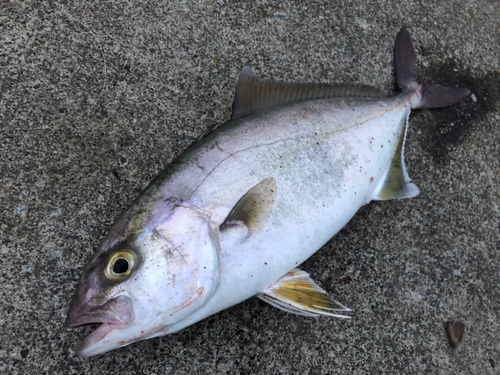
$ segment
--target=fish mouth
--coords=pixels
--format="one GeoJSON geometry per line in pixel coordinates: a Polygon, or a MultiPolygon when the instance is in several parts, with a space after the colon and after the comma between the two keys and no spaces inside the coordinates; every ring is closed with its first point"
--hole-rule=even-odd
{"type": "Polygon", "coordinates": [[[94,355],[107,350],[100,351],[96,352],[95,349],[105,338],[108,334],[114,330],[118,329],[123,328],[123,325],[114,324],[110,323],[102,323],[90,334],[81,342],[77,346],[75,350],[76,354],[80,357],[85,358],[94,355]]]}
{"type": "Polygon", "coordinates": [[[111,332],[120,330],[122,331],[132,326],[135,320],[135,315],[131,299],[127,296],[122,295],[111,300],[103,305],[96,308],[86,308],[77,303],[73,302],[70,307],[66,321],[67,328],[78,328],[93,325],[99,325],[96,329],[85,338],[76,348],[76,354],[81,357],[87,357],[107,351],[116,347],[123,346],[129,340],[123,340],[115,343],[116,340],[106,340],[106,338],[111,332]]]}

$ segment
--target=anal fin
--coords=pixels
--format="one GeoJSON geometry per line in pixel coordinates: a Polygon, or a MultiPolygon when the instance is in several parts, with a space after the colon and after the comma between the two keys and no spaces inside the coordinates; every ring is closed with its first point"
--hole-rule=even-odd
{"type": "Polygon", "coordinates": [[[403,199],[413,197],[419,194],[419,188],[414,184],[408,182],[411,180],[406,170],[404,162],[404,147],[406,136],[407,126],[409,113],[402,119],[402,130],[394,156],[380,188],[377,191],[373,199],[378,200],[403,199]]]}
{"type": "Polygon", "coordinates": [[[264,292],[256,296],[275,307],[288,312],[304,316],[314,316],[324,315],[342,318],[351,318],[348,316],[339,314],[336,312],[347,312],[352,310],[329,298],[325,291],[316,284],[310,277],[308,273],[298,269],[294,269],[282,277],[274,284],[267,288],[264,292]]]}

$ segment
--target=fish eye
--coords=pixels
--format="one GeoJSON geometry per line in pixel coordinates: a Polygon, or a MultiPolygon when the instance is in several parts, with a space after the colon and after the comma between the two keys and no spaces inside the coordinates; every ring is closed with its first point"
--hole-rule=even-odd
{"type": "Polygon", "coordinates": [[[116,260],[113,266],[113,272],[117,274],[122,274],[127,272],[129,265],[127,260],[122,258],[120,258],[116,260]]]}
{"type": "Polygon", "coordinates": [[[109,257],[108,261],[104,270],[105,275],[108,279],[116,281],[122,280],[132,272],[135,262],[136,258],[135,254],[131,251],[127,250],[121,250],[114,253],[109,257]]]}

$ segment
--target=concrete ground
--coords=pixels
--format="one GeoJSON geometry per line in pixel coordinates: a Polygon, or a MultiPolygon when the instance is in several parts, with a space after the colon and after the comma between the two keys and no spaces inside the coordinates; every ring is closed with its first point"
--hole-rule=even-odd
{"type": "Polygon", "coordinates": [[[437,2],[383,0],[379,2],[351,1],[124,1],[4,1],[0,2],[0,256],[0,373],[15,374],[143,374],[243,373],[252,374],[500,374],[500,101],[500,2],[491,0],[475,1],[446,0],[437,2]],[[290,315],[253,298],[171,336],[145,341],[86,360],[75,357],[74,348],[92,329],[67,330],[63,321],[81,269],[114,221],[155,175],[205,131],[228,120],[238,72],[247,64],[263,77],[287,81],[348,82],[371,84],[389,92],[394,90],[393,45],[397,32],[404,24],[410,29],[416,47],[422,81],[471,88],[475,97],[449,109],[414,111],[405,154],[408,170],[422,194],[412,200],[376,202],[364,207],[342,231],[302,266],[325,290],[353,310],[353,320],[316,319],[290,315]],[[444,324],[451,319],[466,324],[463,342],[455,350],[448,344],[444,324]]]}

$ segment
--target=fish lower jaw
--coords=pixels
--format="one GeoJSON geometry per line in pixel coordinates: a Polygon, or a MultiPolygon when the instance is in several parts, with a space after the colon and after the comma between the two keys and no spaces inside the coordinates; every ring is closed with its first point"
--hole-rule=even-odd
{"type": "MultiPolygon", "coordinates": [[[[113,331],[118,329],[123,328],[123,325],[111,323],[103,323],[97,322],[93,324],[100,324],[97,328],[86,337],[77,347],[75,351],[78,356],[84,358],[92,356],[98,354],[102,353],[111,349],[103,341],[109,333],[113,331]]],[[[83,324],[82,326],[85,326],[94,323],[83,324]]],[[[122,344],[122,346],[126,344],[125,340],[122,344]]],[[[114,345],[114,347],[118,347],[120,345],[114,345]]]]}

